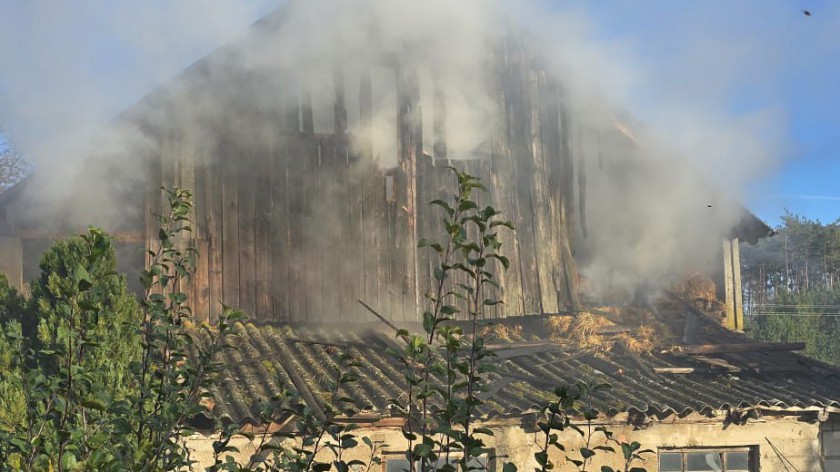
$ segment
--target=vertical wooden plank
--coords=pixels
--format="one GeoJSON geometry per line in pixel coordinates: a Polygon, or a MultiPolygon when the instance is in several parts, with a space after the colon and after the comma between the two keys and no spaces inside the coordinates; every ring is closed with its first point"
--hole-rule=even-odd
{"type": "Polygon", "coordinates": [[[275,321],[289,321],[290,297],[289,268],[290,264],[289,241],[289,220],[290,222],[287,190],[288,186],[286,165],[289,154],[290,143],[288,139],[278,142],[270,163],[271,225],[273,231],[271,261],[272,291],[272,303],[275,321]]]}
{"type": "Polygon", "coordinates": [[[735,299],[733,278],[732,245],[729,240],[724,239],[722,243],[723,249],[724,279],[725,305],[726,323],[726,327],[733,330],[736,329],[735,312],[735,299]]]}
{"type": "Polygon", "coordinates": [[[194,316],[199,320],[204,321],[209,320],[207,298],[207,272],[208,267],[203,256],[204,245],[196,241],[200,236],[200,228],[204,227],[200,211],[203,207],[199,189],[197,187],[196,171],[197,151],[198,144],[189,128],[182,125],[180,135],[177,159],[177,186],[192,193],[193,197],[193,207],[188,216],[191,225],[192,231],[183,235],[180,244],[181,251],[189,247],[197,250],[199,254],[191,280],[180,289],[190,296],[190,306],[194,316]]]}
{"type": "Polygon", "coordinates": [[[447,146],[446,123],[446,106],[444,94],[439,82],[436,81],[433,94],[433,128],[434,138],[433,151],[434,157],[443,159],[447,157],[448,151],[447,146]]]}
{"type": "Polygon", "coordinates": [[[529,63],[529,69],[527,73],[530,108],[530,117],[529,156],[533,163],[533,172],[531,176],[531,205],[533,212],[534,238],[534,246],[537,256],[537,262],[538,278],[541,289],[541,308],[543,313],[554,313],[558,311],[555,277],[552,276],[552,270],[559,266],[559,258],[557,252],[557,239],[552,230],[552,220],[549,213],[551,203],[548,198],[548,186],[546,180],[549,170],[546,161],[545,150],[541,130],[541,106],[540,99],[541,78],[540,74],[531,68],[529,63]]]}
{"type": "Polygon", "coordinates": [[[401,304],[401,298],[403,283],[403,276],[399,263],[402,259],[399,249],[397,230],[398,226],[399,190],[399,174],[398,169],[389,169],[384,177],[382,186],[384,196],[383,219],[384,223],[382,239],[382,262],[383,272],[381,277],[382,287],[386,289],[387,297],[382,303],[388,310],[388,316],[393,320],[403,320],[403,312],[401,304]],[[388,187],[390,183],[394,190],[392,195],[388,187]]]}
{"type": "Polygon", "coordinates": [[[192,285],[194,297],[191,306],[196,320],[205,322],[210,321],[209,267],[209,260],[207,256],[208,248],[208,240],[195,238],[190,242],[197,251],[199,255],[196,261],[195,272],[192,279],[192,285]]]}
{"type": "MultiPolygon", "coordinates": [[[[196,159],[194,169],[194,187],[190,189],[193,193],[195,218],[192,223],[194,238],[207,240],[207,229],[206,224],[207,218],[206,169],[209,165],[207,154],[208,150],[206,146],[192,141],[191,145],[195,147],[196,159]]],[[[199,255],[204,258],[204,252],[199,255]]]]}
{"type": "Polygon", "coordinates": [[[333,150],[330,144],[319,138],[311,143],[309,157],[311,170],[305,177],[307,192],[305,196],[307,204],[307,258],[315,263],[308,271],[311,275],[311,280],[308,299],[310,316],[306,319],[313,321],[325,321],[327,317],[336,315],[337,299],[337,270],[333,270],[333,262],[328,252],[331,251],[335,228],[333,222],[329,221],[331,211],[334,211],[335,198],[332,192],[334,184],[333,177],[333,150]],[[309,178],[315,176],[315,181],[309,178]]]}
{"type": "MultiPolygon", "coordinates": [[[[495,189],[492,185],[492,163],[490,159],[482,159],[478,161],[477,175],[489,190],[486,192],[480,192],[480,208],[491,206],[501,212],[496,196],[495,189]]],[[[490,261],[488,264],[488,269],[493,275],[493,279],[500,287],[496,287],[491,284],[485,286],[486,294],[482,299],[489,299],[501,300],[503,295],[501,285],[501,275],[504,270],[503,266],[497,261],[490,261]]],[[[498,318],[502,317],[502,305],[491,305],[485,307],[485,318],[498,318]]],[[[498,233],[504,232],[505,228],[498,228],[494,231],[498,233]]],[[[504,219],[507,215],[499,215],[504,219]]]]}
{"type": "Polygon", "coordinates": [[[397,213],[397,246],[400,253],[400,261],[399,270],[402,274],[401,305],[405,320],[416,321],[416,312],[419,305],[420,295],[417,279],[417,180],[416,175],[418,150],[422,154],[422,138],[420,128],[419,89],[416,74],[403,68],[397,68],[396,73],[398,111],[397,115],[399,174],[399,207],[397,213]]]}
{"type": "MultiPolygon", "coordinates": [[[[179,152],[178,159],[179,165],[178,173],[179,173],[177,185],[181,188],[192,192],[194,197],[194,204],[197,203],[196,194],[196,181],[195,177],[196,157],[196,143],[191,135],[184,132],[179,141],[179,152]]],[[[192,210],[188,216],[194,227],[197,225],[197,208],[195,204],[192,210]]],[[[195,227],[190,235],[186,235],[190,238],[194,238],[198,236],[195,227]]]]}
{"type": "Polygon", "coordinates": [[[239,288],[239,261],[239,180],[237,164],[240,158],[240,152],[230,136],[224,136],[222,160],[222,175],[221,179],[223,208],[222,213],[222,298],[224,304],[234,307],[240,307],[239,288]]]}
{"type": "MultiPolygon", "coordinates": [[[[490,180],[497,205],[497,209],[502,212],[502,218],[515,223],[516,219],[513,188],[516,186],[513,163],[509,145],[507,124],[509,113],[509,109],[505,101],[506,73],[504,67],[505,48],[501,48],[499,55],[496,76],[501,78],[494,93],[494,97],[498,111],[491,142],[493,166],[490,180]]],[[[505,304],[500,305],[501,316],[513,316],[525,313],[520,274],[520,260],[516,243],[516,230],[510,231],[502,230],[499,234],[499,239],[502,245],[500,250],[502,255],[506,256],[510,262],[510,268],[499,275],[500,295],[505,304]]]]}
{"type": "Polygon", "coordinates": [[[732,251],[731,250],[732,264],[733,292],[733,300],[734,304],[733,309],[734,329],[738,331],[743,331],[744,327],[743,306],[743,297],[741,279],[741,268],[739,242],[739,238],[734,238],[731,243],[732,251]]]}
{"type": "Polygon", "coordinates": [[[298,266],[302,251],[301,238],[303,204],[301,195],[302,185],[302,173],[307,161],[302,139],[294,139],[289,148],[287,172],[288,177],[287,196],[288,200],[287,215],[289,233],[288,234],[289,259],[287,263],[289,276],[289,321],[300,321],[305,307],[304,292],[302,286],[301,270],[298,266]]]}
{"type": "Polygon", "coordinates": [[[356,137],[359,143],[360,155],[362,159],[372,163],[373,159],[372,143],[373,141],[373,130],[371,122],[373,115],[372,81],[370,68],[366,68],[363,72],[360,81],[359,99],[360,113],[360,125],[361,135],[356,137]]]}
{"type": "MultiPolygon", "coordinates": [[[[433,194],[434,170],[431,159],[427,156],[419,154],[417,164],[417,174],[416,178],[417,184],[417,216],[416,220],[417,228],[417,241],[424,239],[434,239],[439,236],[431,233],[431,223],[433,216],[429,210],[434,210],[427,206],[427,202],[433,199],[429,196],[433,194]]],[[[434,252],[430,247],[417,248],[417,289],[420,295],[420,305],[416,311],[422,312],[425,305],[426,296],[432,291],[432,278],[431,265],[434,252]]]]}
{"type": "MultiPolygon", "coordinates": [[[[554,217],[559,224],[553,226],[559,231],[558,244],[560,252],[560,286],[558,290],[562,290],[562,296],[558,295],[558,305],[574,311],[580,310],[579,289],[579,278],[576,261],[574,257],[574,240],[575,236],[573,211],[575,194],[574,189],[574,159],[571,140],[572,132],[571,114],[566,105],[558,105],[551,108],[549,115],[552,120],[550,127],[552,135],[556,137],[556,129],[560,130],[559,148],[552,157],[549,183],[550,197],[556,202],[554,217]]],[[[559,86],[555,84],[549,91],[552,95],[547,101],[553,104],[557,103],[559,86]]],[[[582,195],[580,220],[585,233],[585,207],[582,195]]],[[[580,184],[585,191],[585,170],[581,168],[580,184]]],[[[552,142],[556,143],[556,138],[552,138],[552,142]]]]}
{"type": "Polygon", "coordinates": [[[390,294],[393,281],[390,277],[388,259],[392,250],[389,244],[389,230],[388,207],[386,195],[386,175],[382,169],[374,168],[371,178],[371,198],[372,206],[370,229],[373,243],[369,257],[373,280],[373,291],[372,300],[377,303],[377,308],[383,315],[393,319],[390,303],[390,294]]]}
{"type": "MultiPolygon", "coordinates": [[[[356,138],[358,143],[358,178],[361,192],[359,206],[361,214],[360,227],[361,233],[360,237],[361,277],[363,284],[360,299],[380,310],[378,277],[379,266],[376,259],[378,250],[377,245],[377,235],[381,222],[377,218],[376,203],[383,198],[376,191],[378,169],[373,157],[372,144],[373,140],[371,122],[373,114],[372,89],[372,81],[370,68],[365,68],[362,73],[359,84],[359,107],[360,119],[359,134],[356,138]]],[[[356,305],[356,312],[359,320],[366,320],[371,316],[356,305]]]]}
{"type": "Polygon", "coordinates": [[[280,92],[283,94],[282,102],[283,110],[283,120],[282,129],[286,135],[297,135],[301,130],[301,120],[300,95],[298,90],[297,79],[294,73],[286,71],[284,78],[285,89],[280,92]]]}
{"type": "MultiPolygon", "coordinates": [[[[361,212],[358,207],[360,191],[359,182],[352,173],[349,150],[345,143],[340,146],[336,145],[337,174],[336,181],[340,183],[337,196],[339,201],[335,208],[339,208],[339,227],[336,236],[337,247],[350,247],[357,246],[360,241],[359,233],[357,232],[358,224],[362,217],[361,212]]],[[[339,307],[341,315],[345,321],[353,321],[353,314],[358,306],[356,302],[362,292],[363,283],[358,272],[359,258],[359,253],[351,253],[349,257],[343,260],[340,269],[340,290],[339,307]]]]}
{"type": "Polygon", "coordinates": [[[348,316],[350,320],[357,322],[362,321],[366,315],[356,300],[367,298],[369,274],[366,273],[366,255],[369,250],[368,241],[365,231],[366,210],[364,206],[369,181],[366,175],[360,174],[360,162],[356,156],[356,163],[350,166],[348,170],[352,175],[352,181],[351,194],[347,201],[351,209],[349,214],[348,231],[352,236],[356,251],[356,255],[353,265],[347,268],[345,279],[350,285],[350,293],[345,302],[348,308],[348,316]]]}
{"type": "Polygon", "coordinates": [[[557,91],[549,81],[545,72],[532,65],[531,78],[531,100],[535,108],[532,114],[532,151],[538,172],[535,176],[535,207],[541,209],[537,215],[540,268],[540,280],[544,296],[543,305],[548,312],[572,310],[578,308],[576,264],[571,253],[573,233],[570,227],[573,221],[574,175],[574,161],[569,144],[570,136],[568,123],[564,120],[561,125],[557,91]]]}
{"type": "Polygon", "coordinates": [[[333,74],[335,99],[334,108],[334,137],[336,149],[344,149],[348,124],[347,117],[347,113],[345,101],[345,86],[343,72],[340,68],[336,68],[333,74]]]}
{"type": "Polygon", "coordinates": [[[535,245],[535,230],[533,218],[534,207],[530,185],[530,181],[535,171],[528,144],[531,107],[526,92],[527,78],[524,52],[518,40],[509,51],[509,67],[506,82],[507,87],[505,92],[506,100],[509,141],[513,168],[514,195],[512,199],[515,206],[513,213],[516,230],[515,242],[520,261],[520,278],[522,282],[522,314],[542,313],[542,291],[539,281],[538,257],[535,245]]]}
{"type": "Polygon", "coordinates": [[[312,321],[325,321],[327,316],[333,316],[337,314],[338,287],[337,283],[338,277],[330,252],[335,249],[334,245],[336,228],[335,222],[331,220],[332,212],[336,211],[334,191],[336,184],[334,180],[334,151],[332,143],[319,139],[312,142],[309,157],[311,169],[315,170],[314,175],[311,171],[304,177],[308,181],[310,176],[316,177],[307,187],[306,200],[309,204],[309,224],[307,228],[307,244],[308,258],[314,263],[308,271],[311,273],[310,310],[312,321]]]}
{"type": "Polygon", "coordinates": [[[271,291],[272,287],[271,260],[271,243],[273,239],[270,222],[270,214],[273,203],[270,188],[270,163],[274,160],[276,153],[276,144],[274,136],[261,136],[259,153],[255,157],[255,222],[254,226],[255,248],[255,309],[258,319],[265,321],[274,320],[271,291]]]}
{"type": "Polygon", "coordinates": [[[314,123],[311,93],[305,86],[301,90],[301,114],[302,132],[307,135],[312,135],[314,132],[314,123]]]}
{"type": "Polygon", "coordinates": [[[220,160],[224,158],[217,142],[214,149],[215,159],[204,166],[204,182],[206,227],[207,253],[206,257],[208,264],[208,290],[209,320],[214,323],[222,312],[223,288],[222,278],[223,244],[223,237],[222,222],[223,206],[220,160]]]}
{"type": "Polygon", "coordinates": [[[238,188],[239,212],[238,216],[239,242],[238,248],[239,256],[239,308],[257,320],[261,320],[255,310],[256,300],[256,266],[255,262],[256,254],[255,225],[255,163],[257,159],[258,149],[252,133],[246,133],[239,137],[240,160],[237,164],[239,184],[238,188]]]}
{"type": "Polygon", "coordinates": [[[157,136],[158,142],[158,153],[151,158],[148,167],[148,182],[144,205],[145,250],[144,261],[146,269],[150,266],[152,257],[150,253],[156,251],[158,238],[159,225],[159,221],[157,217],[161,212],[162,165],[163,143],[160,136],[157,136]]]}
{"type": "Polygon", "coordinates": [[[320,294],[313,291],[320,286],[318,280],[320,276],[319,260],[311,254],[306,214],[310,193],[309,186],[313,178],[317,178],[317,168],[313,168],[313,157],[317,160],[317,143],[311,138],[305,137],[297,142],[288,167],[289,177],[288,193],[290,204],[289,208],[290,220],[290,254],[292,258],[291,275],[292,288],[290,292],[292,321],[310,321],[315,314],[310,310],[311,298],[317,298],[320,294]]]}

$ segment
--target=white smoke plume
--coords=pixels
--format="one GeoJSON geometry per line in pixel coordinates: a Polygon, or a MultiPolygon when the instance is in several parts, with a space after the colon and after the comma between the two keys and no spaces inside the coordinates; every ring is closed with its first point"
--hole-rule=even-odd
{"type": "MultiPolygon", "coordinates": [[[[572,7],[540,2],[462,0],[329,0],[285,2],[272,20],[278,26],[248,33],[245,25],[277,5],[273,2],[243,2],[231,0],[164,2],[114,2],[88,0],[76,2],[41,1],[0,5],[0,117],[12,141],[33,161],[48,184],[39,187],[40,202],[60,201],[83,185],[86,194],[78,218],[119,218],[120,208],[103,203],[137,182],[79,176],[81,158],[91,154],[91,142],[106,159],[101,168],[133,168],[149,143],[135,130],[109,125],[121,110],[216,46],[235,44],[212,55],[213,71],[245,70],[266,77],[285,77],[294,84],[267,82],[270,86],[242,92],[254,106],[283,103],[282,89],[305,83],[312,95],[316,131],[332,131],[333,69],[342,69],[348,91],[358,90],[361,67],[373,63],[374,115],[371,123],[360,123],[357,93],[347,93],[350,137],[366,132],[373,133],[375,152],[384,166],[395,164],[396,133],[393,64],[409,64],[419,75],[426,147],[433,143],[431,92],[437,85],[446,97],[449,157],[470,157],[486,147],[497,110],[487,75],[496,47],[511,28],[526,30],[549,70],[564,84],[564,101],[574,117],[573,147],[586,174],[585,202],[586,234],[577,234],[583,274],[593,289],[631,288],[640,283],[658,283],[674,272],[709,268],[722,236],[740,216],[731,202],[754,174],[776,162],[785,149],[784,122],[777,110],[763,109],[739,115],[725,111],[727,61],[709,60],[709,54],[726,54],[734,71],[749,52],[727,49],[720,43],[710,52],[701,32],[692,31],[691,69],[704,73],[704,64],[714,64],[721,77],[695,85],[703,94],[688,98],[661,87],[662,81],[639,61],[632,44],[598,39],[596,21],[579,3],[572,7]],[[111,47],[126,53],[113,56],[111,47]]],[[[180,119],[195,122],[197,141],[216,130],[205,124],[227,119],[230,101],[210,99],[188,89],[189,100],[181,102],[180,119]]]]}

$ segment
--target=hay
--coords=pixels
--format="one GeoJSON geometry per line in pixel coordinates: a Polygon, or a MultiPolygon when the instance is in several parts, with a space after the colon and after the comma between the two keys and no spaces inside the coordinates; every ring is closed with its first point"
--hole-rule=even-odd
{"type": "Polygon", "coordinates": [[[564,338],[574,318],[570,316],[549,316],[544,322],[546,330],[550,338],[555,339],[564,338]]]}
{"type": "Polygon", "coordinates": [[[481,329],[480,334],[487,341],[493,341],[512,342],[522,338],[522,325],[516,325],[494,324],[488,324],[481,329]]]}
{"type": "Polygon", "coordinates": [[[544,328],[552,340],[571,342],[581,349],[602,352],[611,349],[615,342],[621,342],[633,353],[649,352],[673,337],[671,330],[655,316],[651,310],[637,307],[623,307],[609,306],[596,309],[602,314],[583,312],[574,317],[570,316],[553,316],[546,319],[544,328]],[[614,334],[604,332],[606,328],[618,326],[638,326],[627,331],[614,334]]]}
{"type": "Polygon", "coordinates": [[[600,351],[609,348],[612,344],[607,337],[599,333],[603,328],[616,325],[604,316],[596,315],[586,312],[582,312],[573,317],[565,316],[553,316],[546,319],[545,326],[550,338],[557,340],[563,340],[572,342],[582,349],[589,349],[600,351]]]}
{"type": "Polygon", "coordinates": [[[678,296],[686,300],[692,301],[696,300],[711,301],[716,301],[716,288],[714,282],[709,278],[701,274],[695,274],[673,285],[672,290],[678,296]]]}
{"type": "Polygon", "coordinates": [[[637,354],[639,353],[652,351],[656,345],[654,342],[656,335],[656,331],[650,326],[643,325],[638,327],[630,333],[621,333],[618,337],[630,351],[637,354]]]}
{"type": "Polygon", "coordinates": [[[593,349],[598,351],[607,349],[612,346],[612,342],[599,332],[604,328],[616,325],[603,316],[596,315],[586,312],[582,312],[577,315],[568,332],[570,339],[574,340],[578,346],[584,349],[593,349]]]}

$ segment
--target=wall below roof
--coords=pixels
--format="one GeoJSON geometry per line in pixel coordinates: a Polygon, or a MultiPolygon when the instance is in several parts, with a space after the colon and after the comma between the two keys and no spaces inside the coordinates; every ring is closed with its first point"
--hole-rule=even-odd
{"type": "MultiPolygon", "coordinates": [[[[795,470],[804,471],[823,471],[821,463],[820,423],[801,421],[794,417],[764,417],[741,426],[731,425],[724,427],[722,418],[712,419],[698,415],[690,415],[685,418],[655,423],[645,429],[636,430],[625,422],[607,425],[616,439],[629,442],[638,441],[643,448],[658,451],[699,448],[719,449],[751,447],[757,453],[753,456],[759,462],[754,470],[771,471],[795,470]]],[[[537,435],[509,422],[489,423],[496,435],[486,438],[489,447],[495,448],[496,455],[516,464],[520,470],[532,470],[537,465],[533,458],[537,435]]],[[[384,441],[383,451],[392,451],[391,457],[399,457],[401,448],[405,448],[404,440],[398,428],[379,428],[364,426],[355,432],[359,436],[367,436],[376,441],[384,441]]],[[[212,442],[218,437],[196,434],[187,441],[199,463],[196,471],[212,463],[212,442]]],[[[624,470],[620,451],[615,454],[599,452],[590,470],[600,470],[601,465],[608,465],[617,470],[624,470]]],[[[573,431],[560,432],[561,440],[570,451],[583,446],[579,436],[573,431]]],[[[646,462],[634,464],[650,471],[658,470],[657,455],[648,454],[646,462]]],[[[348,459],[369,460],[369,453],[363,446],[347,454],[348,459]]],[[[245,456],[253,452],[253,445],[243,438],[235,442],[245,456]]],[[[560,456],[554,451],[551,458],[561,465],[557,470],[573,470],[571,464],[562,465],[560,456]]],[[[591,446],[603,445],[602,435],[591,446]]],[[[497,464],[495,471],[501,471],[501,464],[497,464]]]]}

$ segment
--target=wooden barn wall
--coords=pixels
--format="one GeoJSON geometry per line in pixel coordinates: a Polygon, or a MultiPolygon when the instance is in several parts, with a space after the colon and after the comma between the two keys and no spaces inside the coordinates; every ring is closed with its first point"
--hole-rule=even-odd
{"type": "MultiPolygon", "coordinates": [[[[445,166],[451,164],[480,177],[490,192],[479,194],[480,205],[492,204],[517,226],[515,232],[502,233],[503,253],[512,261],[509,271],[499,275],[498,294],[507,303],[489,309],[488,317],[570,311],[577,307],[577,278],[570,227],[574,205],[572,193],[573,160],[568,141],[568,116],[558,102],[559,89],[513,44],[495,70],[499,80],[494,90],[501,117],[490,133],[490,155],[474,160],[446,160],[446,143],[439,131],[434,142],[424,147],[418,84],[411,69],[396,69],[398,166],[383,169],[373,158],[369,143],[361,135],[351,151],[347,137],[347,113],[343,98],[349,93],[359,93],[361,120],[371,117],[370,76],[362,77],[360,90],[344,90],[344,78],[336,72],[335,133],[316,134],[312,125],[311,100],[304,89],[295,105],[277,115],[275,131],[218,132],[212,142],[202,141],[175,126],[160,136],[160,165],[153,168],[153,181],[195,189],[195,232],[181,244],[197,247],[201,255],[190,290],[194,298],[193,310],[202,319],[217,319],[222,303],[241,308],[255,320],[266,322],[307,322],[367,320],[371,318],[355,300],[361,299],[395,321],[415,321],[425,294],[431,290],[436,257],[430,250],[416,248],[419,238],[439,238],[443,233],[440,212],[426,203],[436,198],[445,198],[455,190],[455,181],[445,166]],[[433,145],[437,158],[423,152],[433,145]]],[[[147,214],[160,210],[162,201],[160,191],[150,191],[146,198],[147,214]]],[[[445,105],[435,98],[435,129],[445,130],[445,105]]],[[[151,217],[146,222],[147,247],[152,247],[156,231],[151,217]]]]}

